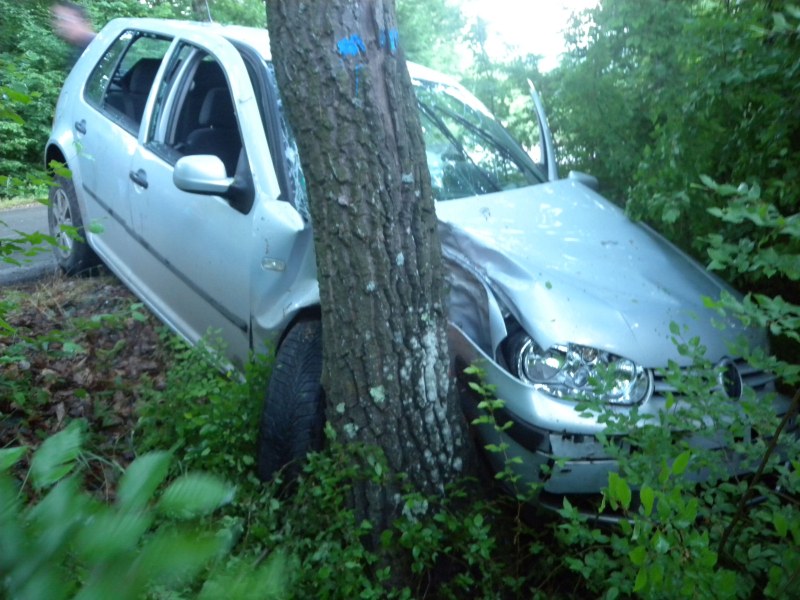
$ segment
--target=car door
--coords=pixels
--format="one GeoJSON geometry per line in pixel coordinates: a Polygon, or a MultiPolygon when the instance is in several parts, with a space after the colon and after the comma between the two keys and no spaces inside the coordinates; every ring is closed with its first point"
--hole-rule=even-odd
{"type": "Polygon", "coordinates": [[[74,124],[79,178],[75,182],[80,185],[85,204],[84,222],[100,224],[103,232],[93,237],[93,245],[98,254],[108,263],[126,262],[130,257],[131,243],[130,211],[128,206],[129,166],[136,148],[145,107],[163,58],[172,43],[168,37],[149,34],[133,30],[126,30],[114,40],[91,73],[75,111],[74,124]]]}
{"type": "Polygon", "coordinates": [[[146,115],[147,132],[135,150],[130,168],[132,182],[127,195],[131,207],[132,221],[142,249],[132,274],[134,285],[155,311],[190,341],[195,342],[205,335],[220,341],[235,365],[246,361],[251,346],[250,281],[263,250],[254,240],[252,210],[256,190],[250,160],[257,156],[269,156],[253,89],[243,62],[237,51],[226,40],[209,35],[192,41],[185,39],[176,45],[155,96],[152,115],[146,115]],[[214,154],[224,162],[228,177],[236,179],[237,197],[185,192],[177,188],[173,180],[176,162],[184,156],[214,154]],[[246,122],[249,147],[245,146],[242,131],[246,122]]]}

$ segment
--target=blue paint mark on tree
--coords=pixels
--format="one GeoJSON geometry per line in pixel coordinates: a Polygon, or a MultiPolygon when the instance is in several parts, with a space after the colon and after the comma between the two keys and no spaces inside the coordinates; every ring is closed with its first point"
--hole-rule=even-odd
{"type": "Polygon", "coordinates": [[[399,35],[398,29],[391,29],[389,30],[381,30],[379,34],[379,44],[381,48],[388,48],[391,54],[395,54],[397,50],[399,35]]]}
{"type": "Polygon", "coordinates": [[[363,67],[364,66],[359,64],[355,66],[354,70],[355,82],[354,97],[358,98],[359,90],[359,72],[363,67]]]}
{"type": "Polygon", "coordinates": [[[366,53],[366,46],[362,39],[356,34],[354,34],[349,37],[341,39],[337,44],[338,53],[344,57],[350,57],[357,56],[361,53],[366,53]]]}

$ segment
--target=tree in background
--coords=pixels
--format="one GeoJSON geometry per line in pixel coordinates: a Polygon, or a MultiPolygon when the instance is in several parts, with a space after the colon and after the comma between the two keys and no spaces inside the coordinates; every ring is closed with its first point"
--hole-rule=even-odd
{"type": "MultiPolygon", "coordinates": [[[[683,247],[703,256],[711,233],[719,233],[719,223],[707,210],[724,202],[699,184],[701,174],[722,182],[761,184],[764,198],[781,210],[793,212],[800,188],[797,171],[800,142],[800,106],[791,101],[799,92],[800,41],[787,25],[782,10],[792,15],[791,3],[782,1],[730,2],[725,1],[687,0],[666,3],[658,0],[606,0],[572,24],[570,49],[562,66],[548,76],[547,85],[554,95],[551,112],[562,154],[570,166],[598,175],[607,194],[626,207],[633,217],[647,219],[683,247]],[[783,25],[789,29],[786,35],[776,34],[783,25]]],[[[746,231],[730,224],[722,235],[737,240],[746,231]]]]}
{"type": "Polygon", "coordinates": [[[462,83],[486,105],[489,109],[512,133],[525,147],[531,149],[539,143],[539,132],[535,111],[530,97],[528,79],[537,82],[542,78],[537,65],[540,57],[533,55],[516,53],[513,48],[508,48],[505,59],[491,56],[486,47],[487,37],[487,23],[479,18],[469,27],[466,36],[466,41],[471,57],[467,74],[462,83]]]}
{"type": "MultiPolygon", "coordinates": [[[[269,29],[277,77],[298,144],[310,198],[322,311],[324,382],[327,403],[326,416],[341,439],[382,448],[391,474],[407,473],[409,486],[425,494],[442,494],[447,484],[464,474],[469,461],[465,422],[450,385],[443,264],[421,130],[413,89],[399,43],[394,1],[378,0],[357,3],[346,0],[295,2],[267,0],[269,29]]],[[[380,534],[397,514],[400,485],[395,481],[383,487],[366,483],[354,489],[353,498],[359,514],[369,519],[380,534]]]]}
{"type": "Polygon", "coordinates": [[[553,97],[550,113],[563,159],[567,167],[590,172],[599,178],[606,195],[623,204],[646,146],[651,143],[659,125],[674,109],[676,83],[680,80],[680,40],[690,15],[688,2],[610,0],[593,10],[575,17],[567,37],[568,49],[561,66],[548,75],[546,85],[553,97]]]}
{"type": "Polygon", "coordinates": [[[459,68],[459,57],[456,50],[461,41],[465,21],[458,4],[448,0],[397,0],[398,29],[403,37],[403,49],[408,59],[426,66],[450,73],[456,73],[459,68]]]}

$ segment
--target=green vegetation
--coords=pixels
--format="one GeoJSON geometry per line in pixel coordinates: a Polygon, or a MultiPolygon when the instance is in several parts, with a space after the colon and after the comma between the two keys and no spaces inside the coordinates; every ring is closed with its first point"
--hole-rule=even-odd
{"type": "MultiPolygon", "coordinates": [[[[20,290],[3,290],[0,300],[0,574],[1,597],[302,598],[521,597],[796,598],[800,576],[800,447],[768,405],[747,394],[738,408],[717,398],[716,381],[674,368],[662,375],[674,386],[672,411],[640,425],[621,443],[614,431],[628,431],[641,414],[623,418],[588,402],[579,409],[601,413],[609,428],[602,441],[621,461],[594,513],[625,517],[616,525],[600,525],[567,501],[558,515],[539,511],[527,502],[535,490],[520,489],[511,463],[494,483],[468,481],[441,500],[405,495],[402,518],[380,536],[384,548],[364,546],[371,524],[357,521],[345,501],[348,487],[365,478],[380,483],[386,476],[381,457],[368,448],[352,448],[329,438],[326,450],[312,457],[293,486],[258,484],[251,469],[257,414],[270,365],[255,358],[244,380],[220,373],[208,348],[189,348],[158,328],[143,307],[110,278],[50,281],[20,290]],[[747,475],[733,476],[723,453],[700,449],[681,434],[685,422],[739,451],[747,475]]],[[[524,111],[525,79],[532,76],[543,88],[565,165],[598,175],[605,192],[750,292],[741,302],[730,296],[713,303],[718,310],[770,329],[775,354],[736,350],[757,367],[775,373],[797,412],[800,332],[800,222],[797,215],[799,134],[796,102],[798,83],[800,11],[788,2],[604,0],[601,7],[575,22],[570,53],[561,68],[539,77],[532,56],[491,63],[482,48],[479,26],[469,33],[475,61],[468,83],[531,146],[536,138],[524,111]]],[[[40,156],[63,73],[64,48],[50,35],[46,0],[22,3],[0,0],[0,170],[1,196],[41,195],[40,156]]],[[[88,2],[96,24],[119,15],[189,16],[193,2],[88,2]]],[[[417,35],[419,51],[439,47],[425,41],[437,35],[409,0],[400,16],[417,35]]],[[[230,21],[257,19],[261,2],[212,2],[230,21]]],[[[497,427],[491,415],[503,404],[476,379],[473,388],[487,413],[480,426],[497,427]]],[[[674,327],[674,343],[709,374],[701,346],[674,327]]],[[[49,240],[44,235],[2,241],[0,260],[49,240]]],[[[447,3],[436,3],[436,15],[446,15],[447,3]]]]}
{"type": "MultiPolygon", "coordinates": [[[[36,590],[61,590],[64,597],[101,597],[119,576],[132,580],[131,597],[173,598],[328,597],[609,597],[637,595],[650,598],[788,597],[800,565],[799,465],[797,440],[775,435],[778,425],[771,408],[746,397],[743,412],[707,392],[715,383],[677,369],[665,375],[675,387],[676,408],[617,444],[613,433],[631,425],[613,412],[606,415],[610,430],[604,441],[620,458],[620,471],[610,476],[601,513],[627,517],[617,526],[600,526],[566,502],[559,516],[539,511],[528,502],[537,491],[520,488],[512,463],[492,482],[468,481],[438,499],[409,494],[402,498],[403,516],[380,536],[382,549],[363,545],[371,526],[358,520],[346,503],[347,491],[358,480],[384,481],[388,471],[374,449],[346,446],[330,438],[325,452],[313,455],[292,487],[259,484],[252,475],[253,422],[268,366],[256,360],[247,382],[221,373],[207,347],[189,348],[164,332],[115,279],[56,280],[5,296],[9,332],[2,337],[4,363],[0,404],[4,448],[0,454],[0,489],[5,507],[1,519],[5,592],[13,597],[41,597],[36,590]],[[674,425],[687,422],[724,433],[753,471],[763,462],[760,478],[731,478],[722,454],[690,446],[674,425]],[[754,443],[744,444],[744,430],[769,432],[754,443]],[[691,476],[702,468],[712,476],[699,486],[691,476]]],[[[472,386],[486,412],[480,426],[499,427],[491,415],[503,405],[478,379],[472,386]]],[[[702,365],[702,349],[674,328],[675,342],[702,365]]],[[[797,383],[797,367],[781,364],[786,381],[797,383]]],[[[506,455],[502,444],[487,450],[506,455]]],[[[746,309],[727,302],[724,310],[746,309]]],[[[798,336],[796,323],[786,335],[798,336]]],[[[605,410],[588,404],[580,410],[605,410]]]]}

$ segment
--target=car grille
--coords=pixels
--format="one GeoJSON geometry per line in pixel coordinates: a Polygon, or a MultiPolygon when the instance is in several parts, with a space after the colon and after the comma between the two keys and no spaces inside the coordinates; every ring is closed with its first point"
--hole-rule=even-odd
{"type": "MultiPolygon", "coordinates": [[[[747,386],[758,392],[772,391],[775,378],[772,374],[755,368],[742,359],[724,361],[717,366],[725,368],[725,377],[720,377],[717,389],[724,391],[731,399],[738,399],[741,395],[742,385],[747,386]],[[730,375],[735,374],[740,378],[741,384],[737,387],[734,382],[728,381],[730,375]]],[[[654,395],[663,397],[670,393],[675,394],[679,391],[675,386],[668,382],[663,372],[654,372],[654,395]]],[[[694,367],[686,367],[681,370],[689,377],[694,367]]]]}

